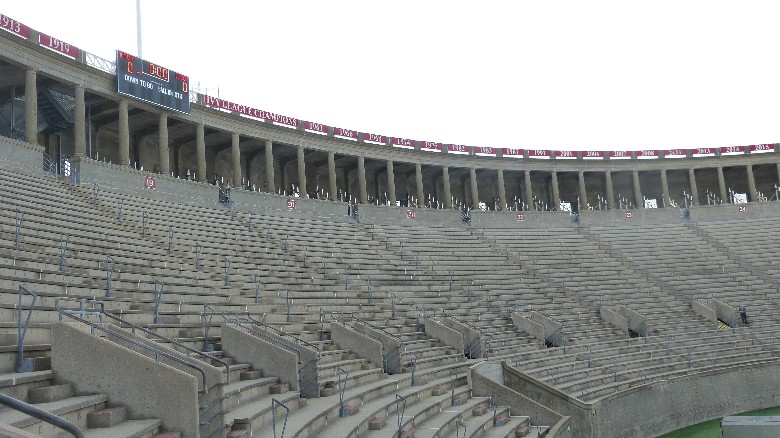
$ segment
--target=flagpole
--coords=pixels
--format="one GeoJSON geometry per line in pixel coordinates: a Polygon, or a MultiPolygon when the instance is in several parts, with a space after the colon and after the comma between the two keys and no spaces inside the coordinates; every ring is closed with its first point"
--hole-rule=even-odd
{"type": "Polygon", "coordinates": [[[139,58],[143,58],[142,49],[142,40],[141,9],[141,0],[136,0],[137,25],[137,54],[139,58]]]}

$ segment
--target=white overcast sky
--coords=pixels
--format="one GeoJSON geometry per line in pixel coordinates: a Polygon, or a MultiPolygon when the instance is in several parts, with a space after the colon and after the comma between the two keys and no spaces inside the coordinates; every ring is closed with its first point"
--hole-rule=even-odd
{"type": "MultiPolygon", "coordinates": [[[[193,86],[234,102],[285,115],[357,131],[422,140],[478,146],[565,149],[656,149],[708,147],[780,142],[780,34],[778,27],[779,1],[533,1],[296,1],[290,0],[194,1],[142,0],[143,58],[190,76],[193,86]]],[[[136,0],[18,0],[1,2],[0,13],[112,61],[117,49],[136,53],[136,0]]]]}

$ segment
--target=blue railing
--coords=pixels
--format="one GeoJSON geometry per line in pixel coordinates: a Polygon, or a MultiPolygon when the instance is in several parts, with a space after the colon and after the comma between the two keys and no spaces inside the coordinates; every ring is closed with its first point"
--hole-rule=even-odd
{"type": "Polygon", "coordinates": [[[34,310],[38,295],[22,285],[19,285],[18,294],[17,321],[17,349],[16,372],[29,372],[33,371],[33,359],[29,358],[24,358],[24,353],[23,349],[24,345],[24,340],[28,330],[32,314],[34,310]],[[32,296],[32,299],[26,319],[23,326],[22,322],[22,318],[23,296],[25,294],[32,296]]]}

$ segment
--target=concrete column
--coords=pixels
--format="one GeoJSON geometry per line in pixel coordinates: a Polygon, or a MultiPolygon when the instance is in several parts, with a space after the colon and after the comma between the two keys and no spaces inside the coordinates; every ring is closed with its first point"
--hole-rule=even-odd
{"type": "Polygon", "coordinates": [[[473,208],[478,210],[479,202],[479,198],[477,182],[476,172],[475,168],[470,168],[470,185],[471,193],[473,208]]]}
{"type": "Polygon", "coordinates": [[[304,198],[308,198],[307,185],[306,173],[305,164],[305,159],[304,148],[302,145],[297,148],[297,164],[298,182],[300,194],[300,197],[304,198]]]}
{"type": "Polygon", "coordinates": [[[633,185],[636,207],[639,208],[644,208],[644,202],[642,197],[639,176],[638,171],[634,169],[633,174],[633,185]]]}
{"type": "Polygon", "coordinates": [[[688,171],[692,201],[692,205],[698,205],[698,190],[695,175],[695,171],[692,167],[688,171]]]}
{"type": "Polygon", "coordinates": [[[397,201],[396,194],[395,182],[394,177],[394,163],[391,161],[387,161],[387,172],[386,170],[387,178],[387,184],[388,196],[391,206],[395,206],[397,201]]]}
{"type": "Polygon", "coordinates": [[[444,200],[443,204],[445,209],[452,209],[452,201],[450,181],[449,174],[447,166],[442,166],[442,176],[444,200]]]}
{"type": "Polygon", "coordinates": [[[578,175],[578,181],[579,189],[580,205],[583,209],[587,209],[588,202],[586,189],[584,177],[584,172],[579,170],[578,175]]]}
{"type": "Polygon", "coordinates": [[[776,168],[777,166],[778,183],[779,185],[780,183],[780,163],[777,163],[776,168]]]}
{"type": "Polygon", "coordinates": [[[552,201],[554,210],[559,210],[561,202],[558,182],[557,177],[557,171],[552,171],[552,176],[551,180],[552,184],[553,199],[552,201]]]}
{"type": "Polygon", "coordinates": [[[37,71],[29,66],[26,71],[25,86],[25,140],[29,143],[37,143],[38,106],[37,101],[37,71]]]}
{"type": "Polygon", "coordinates": [[[615,200],[613,184],[612,180],[611,171],[606,171],[605,175],[606,183],[606,192],[607,197],[608,209],[614,209],[616,205],[615,200]]]}
{"type": "Polygon", "coordinates": [[[198,123],[196,130],[196,177],[198,181],[207,181],[206,169],[205,146],[204,124],[198,123]]]}
{"type": "Polygon", "coordinates": [[[530,170],[524,170],[524,183],[525,199],[526,207],[530,210],[534,210],[533,203],[533,196],[531,178],[530,170]]]}
{"type": "Polygon", "coordinates": [[[119,131],[118,135],[119,137],[118,141],[119,151],[119,164],[122,165],[129,166],[130,162],[129,155],[130,142],[129,133],[129,125],[128,104],[126,100],[120,100],[119,105],[119,131]]]}
{"type": "Polygon", "coordinates": [[[503,169],[497,169],[497,184],[500,208],[501,211],[507,209],[507,204],[505,186],[504,176],[503,169]]]}
{"type": "Polygon", "coordinates": [[[163,112],[159,114],[158,131],[158,150],[160,173],[164,175],[170,174],[170,168],[168,144],[168,137],[167,114],[163,112]]]}
{"type": "Polygon", "coordinates": [[[266,185],[266,192],[271,193],[276,193],[275,186],[274,170],[273,159],[273,149],[272,151],[273,144],[271,140],[265,140],[265,163],[266,185]]]}
{"type": "Polygon", "coordinates": [[[328,172],[329,188],[328,188],[330,200],[337,200],[338,198],[337,184],[335,162],[335,156],[334,152],[328,152],[328,172]]]}
{"type": "Polygon", "coordinates": [[[232,183],[232,187],[242,187],[242,174],[241,170],[240,149],[240,138],[238,133],[232,133],[231,138],[231,161],[233,173],[232,183]]]}
{"type": "Polygon", "coordinates": [[[717,166],[717,174],[720,194],[722,202],[726,203],[730,203],[730,200],[727,199],[727,194],[722,166],[717,166]]]}
{"type": "Polygon", "coordinates": [[[78,157],[82,157],[86,156],[86,118],[85,95],[84,87],[78,86],[74,90],[75,99],[74,118],[74,155],[78,157]]]}
{"type": "Polygon", "coordinates": [[[666,169],[661,169],[661,175],[662,195],[664,199],[663,202],[665,207],[671,206],[671,201],[669,189],[668,184],[666,169]]]}
{"type": "Polygon", "coordinates": [[[746,165],[748,184],[749,191],[748,200],[751,202],[758,202],[758,199],[756,195],[756,191],[755,180],[752,165],[746,165]]]}
{"type": "Polygon", "coordinates": [[[421,208],[425,206],[425,201],[423,180],[421,166],[421,164],[415,164],[416,180],[416,185],[417,205],[421,208]]]}
{"type": "Polygon", "coordinates": [[[368,202],[365,163],[364,157],[360,156],[358,158],[358,201],[363,204],[367,204],[368,202]]]}

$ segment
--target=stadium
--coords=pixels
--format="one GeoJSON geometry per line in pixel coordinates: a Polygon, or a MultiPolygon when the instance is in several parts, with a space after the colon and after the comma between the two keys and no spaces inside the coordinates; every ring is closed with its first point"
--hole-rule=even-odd
{"type": "Polygon", "coordinates": [[[2,341],[0,436],[186,437],[461,437],[615,437],[656,436],[707,420],[780,405],[775,344],[780,286],[776,254],[780,144],[640,151],[571,151],[476,147],[400,138],[307,121],[193,91],[186,76],[122,51],[108,61],[6,16],[0,16],[0,237],[2,341]]]}

